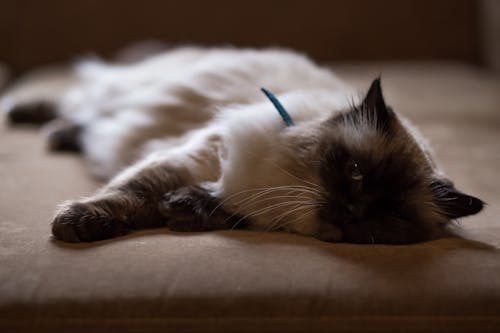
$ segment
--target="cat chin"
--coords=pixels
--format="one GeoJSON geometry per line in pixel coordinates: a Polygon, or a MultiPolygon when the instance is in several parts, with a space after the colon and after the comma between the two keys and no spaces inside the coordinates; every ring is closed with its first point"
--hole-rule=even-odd
{"type": "Polygon", "coordinates": [[[323,222],[320,222],[316,224],[316,232],[312,236],[323,241],[330,242],[342,242],[343,240],[343,233],[341,229],[336,226],[332,224],[323,222]]]}

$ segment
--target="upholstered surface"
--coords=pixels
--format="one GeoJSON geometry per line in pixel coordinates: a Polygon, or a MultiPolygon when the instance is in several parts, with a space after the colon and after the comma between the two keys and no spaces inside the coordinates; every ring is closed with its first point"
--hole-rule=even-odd
{"type": "Polygon", "coordinates": [[[360,89],[365,89],[373,77],[381,73],[387,101],[398,111],[412,118],[433,144],[440,163],[459,188],[481,197],[489,204],[483,213],[460,221],[456,231],[462,236],[405,246],[331,244],[290,234],[231,231],[183,234],[160,230],[141,232],[117,239],[89,244],[66,244],[50,240],[49,224],[56,205],[64,200],[91,193],[98,185],[90,179],[79,159],[75,156],[47,154],[41,137],[34,129],[0,127],[0,332],[39,330],[44,331],[98,332],[111,330],[130,331],[219,331],[389,331],[500,331],[500,185],[498,174],[500,167],[500,78],[475,68],[453,63],[393,63],[335,66],[339,75],[360,89]]]}

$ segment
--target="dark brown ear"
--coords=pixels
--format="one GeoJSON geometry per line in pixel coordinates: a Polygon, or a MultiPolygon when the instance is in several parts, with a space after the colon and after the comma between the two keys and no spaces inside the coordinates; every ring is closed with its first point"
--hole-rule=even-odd
{"type": "Polygon", "coordinates": [[[383,95],[382,90],[381,83],[381,79],[382,78],[378,77],[373,80],[367,93],[362,103],[362,105],[370,109],[377,109],[382,110],[386,108],[386,106],[383,95]]]}
{"type": "Polygon", "coordinates": [[[393,118],[394,112],[388,107],[387,107],[383,96],[380,77],[377,77],[372,83],[364,99],[359,108],[360,112],[362,112],[364,116],[371,120],[376,127],[382,130],[386,130],[389,128],[390,122],[393,118]]]}
{"type": "Polygon", "coordinates": [[[444,180],[437,180],[431,185],[435,194],[437,205],[444,211],[448,218],[453,219],[475,214],[479,212],[483,209],[484,203],[483,201],[473,196],[461,192],[456,189],[451,182],[444,180]]]}

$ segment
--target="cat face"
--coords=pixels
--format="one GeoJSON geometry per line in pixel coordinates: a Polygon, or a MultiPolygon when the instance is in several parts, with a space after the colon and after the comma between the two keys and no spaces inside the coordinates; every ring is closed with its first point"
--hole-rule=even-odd
{"type": "Polygon", "coordinates": [[[449,181],[438,177],[432,161],[425,149],[410,132],[390,107],[386,106],[378,78],[372,84],[363,102],[358,106],[347,112],[333,116],[322,125],[318,154],[320,162],[319,172],[321,181],[325,194],[318,212],[320,223],[332,224],[341,230],[343,241],[358,243],[378,243],[405,244],[429,239],[435,235],[437,231],[451,219],[477,213],[482,209],[483,204],[481,200],[457,191],[449,181]]]}

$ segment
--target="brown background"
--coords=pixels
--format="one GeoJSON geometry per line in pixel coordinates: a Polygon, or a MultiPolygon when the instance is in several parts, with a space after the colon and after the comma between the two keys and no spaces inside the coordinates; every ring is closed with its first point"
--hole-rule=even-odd
{"type": "Polygon", "coordinates": [[[129,43],[147,39],[156,39],[171,43],[232,44],[240,46],[286,46],[305,51],[318,60],[453,59],[476,63],[482,62],[478,24],[479,1],[459,0],[443,0],[331,1],[310,0],[306,1],[262,0],[249,1],[219,0],[204,1],[200,0],[166,1],[153,0],[135,1],[107,1],[99,0],[77,1],[53,0],[2,0],[0,4],[0,60],[8,64],[18,73],[35,66],[69,59],[94,51],[106,56],[129,43]]]}

